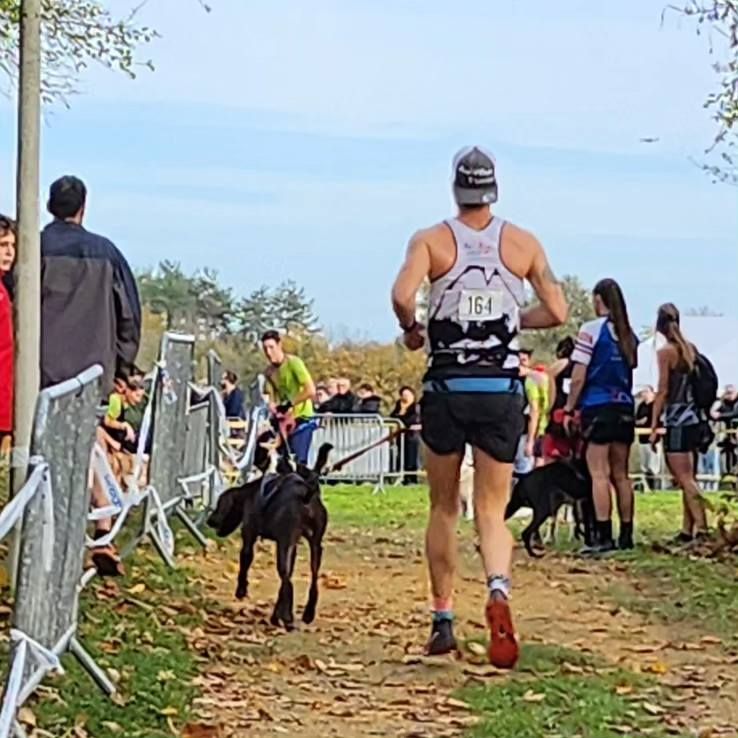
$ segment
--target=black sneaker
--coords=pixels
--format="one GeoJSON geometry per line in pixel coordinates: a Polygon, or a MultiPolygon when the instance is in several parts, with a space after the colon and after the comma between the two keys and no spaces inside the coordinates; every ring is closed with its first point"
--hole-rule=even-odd
{"type": "Polygon", "coordinates": [[[453,621],[449,619],[441,619],[433,622],[432,627],[431,634],[425,648],[425,654],[429,656],[443,655],[458,651],[457,643],[453,633],[453,621]]]}
{"type": "Polygon", "coordinates": [[[693,536],[681,530],[670,542],[677,545],[687,545],[692,543],[694,539],[693,536]]]}
{"type": "Polygon", "coordinates": [[[599,557],[607,555],[616,551],[617,547],[613,539],[602,542],[597,542],[593,545],[584,547],[579,551],[579,555],[585,557],[599,557]]]}

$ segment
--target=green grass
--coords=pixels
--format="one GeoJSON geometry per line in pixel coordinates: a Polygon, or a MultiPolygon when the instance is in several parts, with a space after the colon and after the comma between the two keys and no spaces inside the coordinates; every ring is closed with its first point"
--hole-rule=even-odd
{"type": "Polygon", "coordinates": [[[532,644],[524,646],[519,667],[510,679],[502,683],[470,686],[456,693],[483,719],[469,734],[471,738],[549,738],[560,737],[613,738],[624,735],[647,735],[664,738],[667,734],[660,718],[651,713],[658,708],[659,691],[649,679],[618,669],[610,668],[587,654],[557,646],[532,644]]]}
{"type": "Polygon", "coordinates": [[[30,705],[41,727],[56,735],[69,735],[70,726],[81,723],[85,731],[78,734],[106,738],[134,737],[157,738],[172,735],[171,725],[181,725],[186,722],[195,690],[190,682],[197,672],[194,653],[188,648],[185,633],[199,623],[206,608],[198,582],[194,582],[185,568],[170,572],[149,552],[138,552],[136,564],[127,579],[111,583],[97,581],[84,593],[81,603],[81,634],[83,643],[99,664],[111,672],[118,681],[119,695],[112,701],[103,696],[84,671],[70,655],[62,661],[68,673],[56,682],[50,682],[58,693],[54,699],[45,698],[30,705]]]}
{"type": "Polygon", "coordinates": [[[329,511],[331,528],[371,527],[381,529],[419,529],[424,527],[427,521],[428,509],[428,495],[427,488],[420,486],[387,486],[384,491],[374,493],[371,487],[348,485],[325,485],[322,489],[323,498],[329,511]]]}

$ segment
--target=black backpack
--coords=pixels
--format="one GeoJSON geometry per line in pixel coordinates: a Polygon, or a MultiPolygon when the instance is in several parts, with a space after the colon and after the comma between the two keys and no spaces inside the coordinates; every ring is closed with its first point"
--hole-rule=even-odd
{"type": "Polygon", "coordinates": [[[693,397],[694,401],[698,408],[706,412],[710,410],[717,398],[718,390],[718,379],[717,374],[712,364],[708,358],[697,351],[696,354],[694,367],[690,378],[693,397]]]}

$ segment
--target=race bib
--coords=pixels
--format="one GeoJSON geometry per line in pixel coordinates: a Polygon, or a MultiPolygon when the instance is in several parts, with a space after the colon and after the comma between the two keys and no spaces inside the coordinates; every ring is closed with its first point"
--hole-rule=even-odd
{"type": "Polygon", "coordinates": [[[467,289],[462,290],[459,301],[458,317],[462,321],[472,321],[481,322],[497,320],[503,316],[503,294],[500,290],[484,289],[467,289]]]}

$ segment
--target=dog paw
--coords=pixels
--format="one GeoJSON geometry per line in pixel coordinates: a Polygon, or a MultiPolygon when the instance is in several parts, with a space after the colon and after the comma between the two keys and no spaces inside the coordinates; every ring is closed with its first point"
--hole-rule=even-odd
{"type": "Polygon", "coordinates": [[[315,619],[316,614],[315,609],[307,609],[303,612],[302,619],[303,623],[308,625],[312,623],[315,619]]]}
{"type": "Polygon", "coordinates": [[[248,592],[248,588],[245,584],[244,586],[238,586],[235,595],[236,599],[241,600],[246,599],[248,592]]]}
{"type": "Polygon", "coordinates": [[[275,627],[279,627],[281,622],[281,621],[277,613],[273,613],[270,618],[270,624],[275,627]]]}

